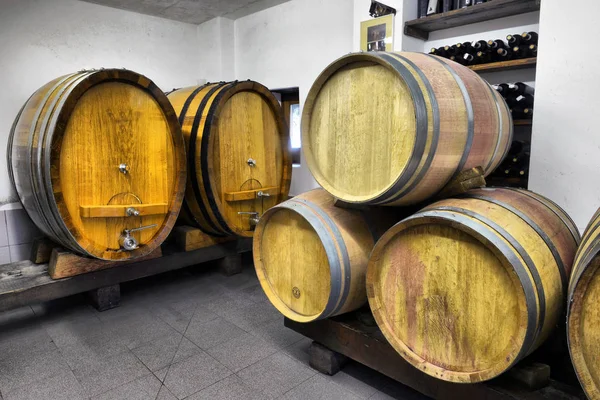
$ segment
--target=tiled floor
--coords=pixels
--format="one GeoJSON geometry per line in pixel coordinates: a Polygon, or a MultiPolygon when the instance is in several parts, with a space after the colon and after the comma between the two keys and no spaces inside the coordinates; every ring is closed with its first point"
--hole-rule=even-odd
{"type": "Polygon", "coordinates": [[[129,400],[142,399],[325,399],[425,399],[413,391],[359,364],[349,364],[343,371],[332,377],[320,374],[309,367],[307,349],[311,341],[283,326],[283,318],[270,304],[262,292],[252,267],[248,265],[242,274],[227,278],[205,265],[195,267],[123,285],[121,307],[100,313],[91,308],[81,296],[0,314],[0,399],[125,399],[129,400]]]}

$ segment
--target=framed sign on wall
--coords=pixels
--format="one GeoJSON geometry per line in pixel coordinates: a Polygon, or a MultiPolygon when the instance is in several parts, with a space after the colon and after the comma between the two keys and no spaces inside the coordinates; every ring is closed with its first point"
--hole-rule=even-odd
{"type": "Polygon", "coordinates": [[[385,16],[361,22],[361,51],[393,51],[393,37],[394,15],[390,14],[385,16]]]}

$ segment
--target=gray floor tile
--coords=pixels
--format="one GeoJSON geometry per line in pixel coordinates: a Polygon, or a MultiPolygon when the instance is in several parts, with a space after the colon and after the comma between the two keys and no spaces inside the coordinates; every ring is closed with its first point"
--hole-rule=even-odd
{"type": "Polygon", "coordinates": [[[298,342],[306,337],[284,326],[283,317],[282,315],[281,317],[270,322],[253,327],[250,332],[256,336],[266,341],[279,348],[284,348],[298,342]]]}
{"type": "Polygon", "coordinates": [[[71,370],[66,370],[57,375],[31,383],[11,391],[3,392],[5,400],[37,400],[41,399],[64,400],[88,399],[81,386],[73,374],[71,370]]]}
{"type": "Polygon", "coordinates": [[[232,375],[190,396],[186,400],[257,400],[264,400],[266,396],[264,393],[254,390],[243,382],[240,378],[235,375],[232,375]]]}
{"type": "Polygon", "coordinates": [[[260,284],[257,284],[244,289],[240,292],[247,298],[252,301],[256,303],[269,301],[262,288],[260,284]]]}
{"type": "Polygon", "coordinates": [[[74,341],[70,344],[60,348],[59,350],[72,370],[84,368],[91,369],[101,365],[102,360],[123,353],[128,352],[128,348],[114,335],[107,331],[102,330],[95,334],[85,337],[79,337],[77,341],[74,341]]]}
{"type": "Polygon", "coordinates": [[[115,388],[141,377],[152,373],[130,352],[126,352],[105,359],[93,366],[77,369],[73,371],[88,396],[94,396],[115,388]]]}
{"type": "Polygon", "coordinates": [[[309,355],[308,351],[311,344],[312,340],[308,338],[303,338],[298,342],[283,349],[282,352],[283,352],[295,360],[306,366],[309,366],[309,355]]]}
{"type": "Polygon", "coordinates": [[[215,313],[221,316],[225,315],[225,313],[237,310],[242,308],[248,305],[248,301],[241,296],[235,293],[226,293],[221,296],[216,297],[206,302],[203,306],[215,313]]]}
{"type": "Polygon", "coordinates": [[[378,390],[370,397],[369,396],[369,400],[394,400],[395,398],[386,394],[378,390]]]}
{"type": "Polygon", "coordinates": [[[316,373],[312,370],[303,366],[284,354],[279,352],[248,367],[238,372],[237,375],[248,385],[254,389],[262,391],[268,395],[277,396],[282,395],[296,386],[310,378],[316,373]]]}
{"type": "Polygon", "coordinates": [[[282,398],[286,400],[359,400],[360,398],[317,373],[316,375],[287,392],[282,398]]]}
{"type": "Polygon", "coordinates": [[[168,389],[167,387],[163,385],[160,389],[157,397],[156,400],[178,400],[168,389]]]}
{"type": "Polygon", "coordinates": [[[361,364],[354,362],[350,362],[339,372],[333,376],[327,378],[342,387],[350,391],[361,398],[366,399],[373,395],[377,390],[377,388],[381,388],[393,382],[391,379],[361,364]]]}
{"type": "Polygon", "coordinates": [[[278,319],[282,319],[282,314],[278,311],[269,303],[261,303],[247,304],[246,301],[246,306],[232,310],[227,311],[222,314],[223,317],[237,326],[247,331],[251,331],[252,329],[278,319]]]}
{"type": "Polygon", "coordinates": [[[199,353],[201,350],[189,340],[178,333],[174,333],[159,338],[134,349],[131,351],[152,371],[157,371],[167,366],[199,353]]]}
{"type": "Polygon", "coordinates": [[[0,313],[0,327],[4,327],[7,325],[13,325],[30,321],[35,320],[35,315],[32,308],[29,305],[0,313]]]}
{"type": "Polygon", "coordinates": [[[0,360],[13,359],[18,357],[23,359],[33,357],[37,355],[57,350],[57,346],[44,329],[37,325],[28,323],[21,325],[15,329],[11,326],[5,328],[0,334],[0,360]]]}
{"type": "Polygon", "coordinates": [[[6,393],[23,386],[61,374],[70,370],[67,364],[57,349],[49,352],[22,357],[18,356],[0,360],[0,390],[4,393],[6,393]]]}
{"type": "Polygon", "coordinates": [[[195,324],[190,324],[185,336],[202,349],[208,349],[235,338],[244,335],[246,332],[233,324],[221,318],[217,318],[206,322],[195,324]]]}
{"type": "Polygon", "coordinates": [[[127,315],[110,319],[105,322],[105,326],[125,344],[129,349],[133,349],[164,336],[177,333],[173,328],[163,321],[146,310],[143,310],[131,315],[127,315]]]}
{"type": "Polygon", "coordinates": [[[277,352],[278,348],[247,332],[246,334],[207,350],[209,354],[231,370],[231,371],[236,372],[277,352]]]}
{"type": "MultiPolygon", "coordinates": [[[[188,326],[197,307],[194,302],[182,301],[184,302],[176,302],[171,304],[159,305],[155,307],[149,308],[150,312],[182,334],[188,326]]],[[[198,312],[202,312],[201,308],[198,312]]]]}
{"type": "Polygon", "coordinates": [[[98,395],[91,398],[93,400],[142,400],[155,399],[161,386],[161,382],[153,375],[148,375],[143,377],[142,377],[98,395]]]}
{"type": "Polygon", "coordinates": [[[171,366],[164,381],[165,386],[177,397],[181,399],[199,391],[232,374],[228,369],[205,353],[201,353],[171,366]]]}
{"type": "Polygon", "coordinates": [[[152,373],[162,382],[164,382],[164,380],[167,374],[170,367],[166,367],[152,373]]]}

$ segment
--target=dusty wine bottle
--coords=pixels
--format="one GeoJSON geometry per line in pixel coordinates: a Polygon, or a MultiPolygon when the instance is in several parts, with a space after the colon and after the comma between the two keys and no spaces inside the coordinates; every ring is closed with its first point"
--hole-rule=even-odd
{"type": "Polygon", "coordinates": [[[475,64],[475,57],[470,53],[465,53],[463,57],[465,64],[463,65],[471,65],[475,64]]]}
{"type": "Polygon", "coordinates": [[[476,54],[476,62],[477,64],[481,64],[488,63],[492,61],[490,52],[478,51],[476,54]]]}
{"type": "Polygon", "coordinates": [[[488,42],[484,40],[479,40],[473,44],[473,48],[477,51],[485,51],[489,50],[488,42]]]}
{"type": "Polygon", "coordinates": [[[509,92],[509,85],[505,83],[500,83],[502,84],[495,85],[494,87],[502,96],[506,96],[509,92]]]}
{"type": "Polygon", "coordinates": [[[530,54],[533,57],[537,57],[537,54],[538,48],[536,44],[532,44],[528,46],[530,47],[529,48],[530,54]]]}
{"type": "Polygon", "coordinates": [[[507,86],[510,88],[508,89],[519,94],[526,94],[531,95],[533,96],[535,91],[534,88],[522,82],[516,82],[507,86]]]}
{"type": "Polygon", "coordinates": [[[512,58],[515,59],[520,59],[527,58],[529,55],[529,47],[525,45],[522,45],[518,46],[514,46],[512,49],[512,58]]]}

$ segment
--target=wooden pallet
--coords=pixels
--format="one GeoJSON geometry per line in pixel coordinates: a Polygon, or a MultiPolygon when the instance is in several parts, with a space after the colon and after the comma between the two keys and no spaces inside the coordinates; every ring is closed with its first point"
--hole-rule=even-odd
{"type": "MultiPolygon", "coordinates": [[[[238,240],[193,251],[185,252],[180,252],[171,244],[162,245],[162,256],[141,261],[137,260],[120,268],[102,268],[89,272],[62,279],[52,279],[48,272],[49,263],[37,264],[29,260],[0,265],[0,312],[28,305],[52,300],[84,292],[96,291],[95,295],[114,297],[109,301],[105,298],[100,298],[100,303],[115,303],[115,287],[110,290],[101,290],[129,281],[146,277],[211,261],[218,261],[223,272],[227,274],[241,271],[241,253],[251,251],[252,239],[238,239],[238,240]]],[[[84,259],[88,262],[97,260],[84,259]]]]}
{"type": "Polygon", "coordinates": [[[236,236],[224,237],[216,237],[207,235],[199,229],[188,226],[176,226],[172,231],[169,238],[176,246],[179,251],[191,251],[237,240],[236,236]]]}
{"type": "Polygon", "coordinates": [[[344,357],[348,357],[381,373],[434,399],[451,400],[477,399],[496,400],[560,400],[572,400],[584,398],[580,390],[549,380],[549,369],[547,365],[533,363],[522,366],[490,382],[475,384],[461,384],[442,381],[425,374],[415,368],[403,359],[384,338],[381,332],[374,322],[366,324],[357,318],[358,313],[351,313],[329,319],[303,324],[285,318],[283,325],[315,341],[318,345],[312,346],[309,353],[311,366],[324,373],[335,374],[344,363],[344,357]]]}

